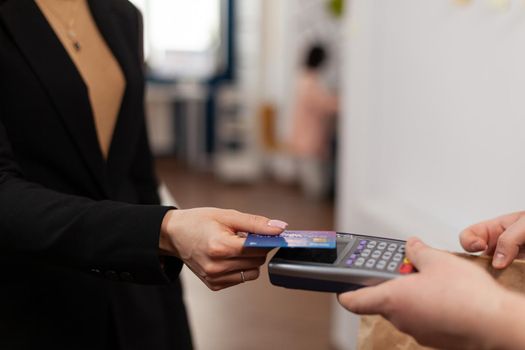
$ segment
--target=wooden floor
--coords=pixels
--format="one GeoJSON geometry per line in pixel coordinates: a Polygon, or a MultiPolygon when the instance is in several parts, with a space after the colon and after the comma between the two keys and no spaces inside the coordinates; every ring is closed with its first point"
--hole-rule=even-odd
{"type": "MultiPolygon", "coordinates": [[[[289,290],[272,286],[267,278],[267,270],[263,268],[259,280],[218,292],[209,291],[187,268],[183,273],[186,299],[197,350],[261,350],[266,349],[281,350],[318,350],[331,349],[329,338],[331,304],[335,297],[328,294],[289,290]]],[[[209,174],[190,171],[171,158],[157,160],[157,169],[160,179],[165,182],[179,204],[183,208],[210,206],[235,209],[288,221],[290,229],[310,229],[329,230],[333,229],[333,205],[329,202],[319,202],[305,199],[296,188],[274,183],[270,181],[251,186],[236,186],[223,184],[209,174]]]]}

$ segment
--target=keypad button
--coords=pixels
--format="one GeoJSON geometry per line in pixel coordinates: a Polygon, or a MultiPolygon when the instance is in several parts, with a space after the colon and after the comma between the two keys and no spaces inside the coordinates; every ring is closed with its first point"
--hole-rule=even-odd
{"type": "Polygon", "coordinates": [[[387,269],[389,271],[395,271],[397,267],[398,264],[394,262],[392,262],[388,264],[387,269]]]}
{"type": "Polygon", "coordinates": [[[127,282],[132,282],[134,279],[133,275],[131,273],[127,272],[121,272],[119,275],[121,280],[127,282]]]}
{"type": "Polygon", "coordinates": [[[392,252],[396,250],[398,247],[398,245],[394,243],[392,243],[388,246],[387,250],[392,252]]]}
{"type": "Polygon", "coordinates": [[[405,245],[400,245],[398,249],[398,252],[402,254],[405,252],[405,245]]]}
{"type": "Polygon", "coordinates": [[[387,247],[387,243],[385,242],[380,242],[377,247],[377,249],[382,250],[383,250],[387,247]]]}
{"type": "Polygon", "coordinates": [[[377,241],[371,241],[367,244],[367,248],[372,249],[377,245],[377,241]]]}
{"type": "Polygon", "coordinates": [[[105,272],[104,275],[107,279],[114,281],[118,281],[119,279],[118,273],[116,271],[112,270],[109,270],[105,272]]]}
{"type": "Polygon", "coordinates": [[[354,262],[354,259],[349,259],[346,261],[346,265],[348,266],[352,266],[354,262]]]}
{"type": "Polygon", "coordinates": [[[363,246],[367,244],[369,242],[366,240],[360,240],[359,245],[363,245],[363,246]]]}
{"type": "Polygon", "coordinates": [[[371,251],[370,249],[364,249],[361,254],[362,257],[368,257],[370,255],[371,251]]]}
{"type": "Polygon", "coordinates": [[[356,259],[358,255],[354,253],[355,254],[353,254],[348,258],[354,260],[356,259]]]}
{"type": "Polygon", "coordinates": [[[373,252],[371,256],[372,258],[377,259],[380,257],[382,252],[378,250],[377,250],[373,251],[373,252]]]}
{"type": "Polygon", "coordinates": [[[386,261],[385,260],[382,260],[378,261],[376,265],[376,269],[384,270],[382,269],[384,269],[386,265],[386,261]]]}
{"type": "Polygon", "coordinates": [[[382,259],[385,260],[389,260],[392,256],[392,252],[388,251],[387,251],[383,254],[382,259]]]}
{"type": "Polygon", "coordinates": [[[398,262],[402,260],[403,259],[403,255],[400,253],[396,253],[392,259],[393,261],[398,262]]]}
{"type": "Polygon", "coordinates": [[[365,267],[369,268],[373,268],[376,262],[376,260],[374,259],[370,259],[366,262],[365,267]]]}
{"type": "Polygon", "coordinates": [[[355,266],[359,267],[361,266],[365,263],[365,259],[361,257],[359,258],[355,261],[355,266]]]}

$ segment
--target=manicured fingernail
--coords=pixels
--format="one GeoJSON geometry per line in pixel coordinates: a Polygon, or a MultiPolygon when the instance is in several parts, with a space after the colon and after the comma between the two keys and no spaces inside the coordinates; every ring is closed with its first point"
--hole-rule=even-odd
{"type": "Polygon", "coordinates": [[[284,231],[288,225],[289,224],[285,222],[280,220],[269,220],[268,222],[268,226],[283,229],[284,231]]]}
{"type": "Polygon", "coordinates": [[[493,258],[493,266],[497,268],[502,267],[504,266],[505,260],[505,255],[502,253],[496,253],[493,258]]]}
{"type": "Polygon", "coordinates": [[[474,251],[480,251],[485,249],[485,244],[480,241],[475,241],[477,242],[472,243],[470,247],[471,250],[474,251]]]}

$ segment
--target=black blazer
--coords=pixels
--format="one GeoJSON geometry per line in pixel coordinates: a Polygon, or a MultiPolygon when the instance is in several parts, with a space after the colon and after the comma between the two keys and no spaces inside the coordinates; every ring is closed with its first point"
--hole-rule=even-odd
{"type": "Polygon", "coordinates": [[[169,259],[165,269],[160,268],[158,253],[159,232],[162,219],[168,209],[159,205],[144,121],[141,26],[140,13],[126,0],[89,0],[91,11],[102,34],[123,69],[127,84],[107,162],[103,158],[98,143],[86,86],[69,56],[33,0],[0,0],[0,349],[191,349],[191,341],[178,274],[183,264],[175,258],[169,259]]]}

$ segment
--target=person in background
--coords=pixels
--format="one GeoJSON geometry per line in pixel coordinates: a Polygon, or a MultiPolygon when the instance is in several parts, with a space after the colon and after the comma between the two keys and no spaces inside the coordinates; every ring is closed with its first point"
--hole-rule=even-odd
{"type": "Polygon", "coordinates": [[[160,205],[144,117],[144,83],[142,53],[142,24],[140,12],[127,0],[0,0],[0,249],[1,274],[0,291],[0,349],[97,349],[154,350],[192,349],[192,341],[184,304],[179,273],[184,263],[212,290],[218,290],[256,279],[268,250],[243,250],[244,239],[237,234],[238,230],[278,235],[287,223],[237,211],[212,208],[177,209],[160,205]]]}
{"type": "MultiPolygon", "coordinates": [[[[406,251],[407,256],[418,270],[416,273],[378,285],[338,295],[339,302],[350,311],[361,315],[380,314],[391,322],[400,330],[411,335],[422,345],[440,348],[455,349],[525,349],[525,333],[522,328],[525,323],[525,297],[502,287],[485,271],[472,263],[448,253],[431,248],[416,238],[408,239],[406,251]]],[[[472,252],[483,251],[488,254],[494,254],[492,263],[495,268],[500,269],[507,267],[515,257],[519,257],[525,241],[525,212],[515,212],[473,225],[461,232],[460,241],[465,250],[472,252]]]]}
{"type": "Polygon", "coordinates": [[[327,60],[327,53],[324,47],[318,43],[309,48],[297,80],[292,113],[293,124],[289,144],[290,150],[296,161],[298,178],[303,190],[310,198],[321,198],[327,195],[329,190],[333,165],[331,161],[331,143],[334,132],[334,118],[338,110],[338,98],[331,93],[323,84],[321,74],[327,60]]]}

